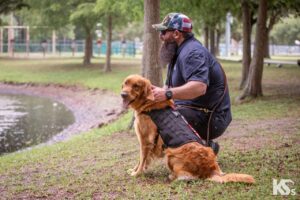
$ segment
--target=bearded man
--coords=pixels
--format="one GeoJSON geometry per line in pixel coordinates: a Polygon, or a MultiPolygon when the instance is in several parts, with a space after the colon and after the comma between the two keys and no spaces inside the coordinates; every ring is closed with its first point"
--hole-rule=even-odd
{"type": "Polygon", "coordinates": [[[219,152],[219,147],[218,143],[211,141],[222,135],[232,120],[229,92],[225,74],[221,66],[218,62],[198,40],[194,36],[192,32],[192,23],[189,17],[181,13],[169,13],[161,23],[152,25],[154,29],[161,32],[159,36],[163,43],[160,52],[160,56],[162,63],[168,63],[168,73],[164,88],[152,86],[152,91],[156,101],[163,101],[167,99],[174,99],[177,109],[185,118],[192,127],[198,132],[202,139],[206,140],[208,145],[214,150],[215,154],[219,152]]]}

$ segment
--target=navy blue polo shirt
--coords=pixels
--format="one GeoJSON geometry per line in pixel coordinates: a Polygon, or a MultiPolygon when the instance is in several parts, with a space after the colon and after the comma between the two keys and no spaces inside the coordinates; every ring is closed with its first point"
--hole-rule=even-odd
{"type": "MultiPolygon", "coordinates": [[[[189,105],[207,109],[212,110],[222,96],[225,88],[224,82],[224,78],[225,78],[220,65],[217,61],[208,51],[201,43],[192,36],[184,41],[179,47],[177,51],[178,56],[171,75],[171,87],[177,87],[181,86],[190,81],[199,81],[205,83],[207,86],[207,90],[205,95],[196,98],[191,100],[175,100],[175,103],[181,105],[189,105]]],[[[228,88],[222,102],[218,107],[216,111],[223,111],[230,108],[230,100],[228,88]]],[[[168,76],[166,83],[168,86],[169,78],[168,76]]],[[[171,68],[170,64],[168,70],[171,68]]]]}

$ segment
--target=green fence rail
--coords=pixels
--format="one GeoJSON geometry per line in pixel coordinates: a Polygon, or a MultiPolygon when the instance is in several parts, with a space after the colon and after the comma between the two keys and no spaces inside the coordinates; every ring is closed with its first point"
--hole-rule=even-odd
{"type": "MultiPolygon", "coordinates": [[[[111,51],[112,55],[134,56],[142,51],[142,47],[141,43],[136,43],[132,41],[127,41],[125,44],[120,41],[113,41],[111,51]]],[[[61,53],[70,53],[74,52],[79,53],[83,53],[85,48],[85,43],[81,39],[77,41],[66,41],[62,42],[60,41],[56,42],[55,48],[56,52],[61,53]]],[[[29,47],[29,53],[45,52],[48,53],[53,52],[52,46],[52,42],[30,42],[29,47]]],[[[103,41],[100,45],[95,41],[93,41],[93,54],[98,55],[102,54],[106,54],[107,48],[107,43],[103,41]]],[[[14,53],[27,53],[27,46],[25,42],[13,42],[13,49],[14,53]]],[[[7,43],[4,43],[2,49],[3,54],[8,52],[8,47],[7,43]]]]}

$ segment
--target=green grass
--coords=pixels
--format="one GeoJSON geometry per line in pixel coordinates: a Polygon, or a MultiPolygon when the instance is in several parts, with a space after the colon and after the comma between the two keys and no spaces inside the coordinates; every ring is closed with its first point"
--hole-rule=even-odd
{"type": "MultiPolygon", "coordinates": [[[[264,97],[242,104],[235,104],[234,99],[242,92],[237,89],[240,77],[241,63],[222,62],[228,77],[232,102],[233,120],[228,135],[221,137],[219,141],[222,149],[219,155],[219,163],[224,172],[248,173],[254,176],[257,182],[254,186],[236,183],[220,184],[202,180],[187,182],[177,182],[169,183],[165,180],[169,172],[161,162],[156,162],[144,176],[134,178],[129,176],[126,171],[134,166],[138,160],[138,142],[134,132],[126,130],[133,112],[128,112],[115,122],[100,128],[75,136],[70,140],[49,146],[44,146],[21,152],[4,155],[0,157],[0,199],[147,199],[282,199],[282,196],[272,196],[272,179],[292,179],[295,183],[291,188],[296,188],[297,196],[289,196],[285,199],[299,199],[300,135],[300,68],[292,66],[282,68],[270,67],[264,67],[263,86],[264,97]]],[[[107,89],[120,93],[120,85],[124,77],[132,73],[139,73],[141,60],[113,58],[113,72],[105,74],[101,71],[103,67],[103,60],[92,60],[99,63],[84,68],[81,64],[82,59],[69,59],[21,60],[0,59],[0,81],[12,82],[52,83],[71,85],[76,84],[91,88],[100,88],[107,89]]]]}
{"type": "Polygon", "coordinates": [[[91,88],[101,88],[111,90],[117,93],[120,89],[120,81],[129,74],[140,72],[137,70],[140,66],[142,61],[134,59],[128,59],[124,60],[121,58],[116,58],[112,61],[113,67],[113,71],[109,73],[103,73],[104,62],[104,58],[92,60],[94,64],[87,66],[82,66],[82,59],[80,58],[45,59],[23,60],[24,59],[19,60],[3,59],[0,58],[0,71],[1,69],[0,78],[1,81],[9,81],[21,83],[25,83],[29,82],[46,84],[49,83],[55,83],[71,85],[74,84],[82,85],[91,88]]]}

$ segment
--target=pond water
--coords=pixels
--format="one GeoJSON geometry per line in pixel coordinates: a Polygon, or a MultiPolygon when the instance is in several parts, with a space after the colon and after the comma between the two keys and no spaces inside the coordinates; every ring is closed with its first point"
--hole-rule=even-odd
{"type": "Polygon", "coordinates": [[[0,154],[11,152],[41,143],[45,142],[63,130],[70,125],[73,124],[75,120],[72,112],[62,104],[50,99],[33,96],[14,94],[0,94],[0,154]]]}

